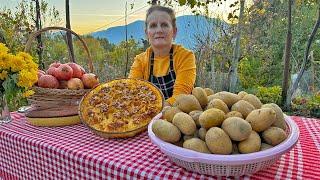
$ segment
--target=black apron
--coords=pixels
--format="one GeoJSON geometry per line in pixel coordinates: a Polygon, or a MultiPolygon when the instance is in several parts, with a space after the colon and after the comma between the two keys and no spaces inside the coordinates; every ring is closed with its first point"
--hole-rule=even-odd
{"type": "Polygon", "coordinates": [[[173,45],[170,50],[170,63],[169,70],[167,75],[161,77],[157,77],[153,75],[154,56],[153,50],[150,58],[150,66],[149,81],[159,88],[162,92],[165,98],[166,99],[170,98],[173,94],[173,90],[175,81],[176,79],[176,75],[174,71],[173,62],[173,45]]]}

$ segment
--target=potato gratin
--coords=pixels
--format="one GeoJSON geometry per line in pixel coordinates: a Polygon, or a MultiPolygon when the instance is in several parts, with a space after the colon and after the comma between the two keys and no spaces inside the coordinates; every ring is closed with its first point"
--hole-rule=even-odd
{"type": "Polygon", "coordinates": [[[107,83],[99,85],[87,94],[83,99],[80,105],[80,117],[85,123],[96,130],[108,133],[119,133],[133,131],[142,127],[145,127],[151,120],[154,116],[161,112],[163,105],[163,94],[153,85],[146,81],[131,79],[118,79],[107,83]]]}

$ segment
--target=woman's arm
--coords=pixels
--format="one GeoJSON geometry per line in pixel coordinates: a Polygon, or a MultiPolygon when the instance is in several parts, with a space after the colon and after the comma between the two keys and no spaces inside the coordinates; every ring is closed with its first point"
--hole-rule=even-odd
{"type": "Polygon", "coordinates": [[[195,57],[193,53],[189,51],[187,52],[189,53],[182,53],[185,55],[179,55],[182,57],[177,57],[176,65],[175,66],[176,78],[173,91],[173,96],[168,99],[166,101],[172,105],[175,102],[176,98],[179,94],[189,94],[191,93],[194,86],[195,81],[196,77],[196,66],[195,57]]]}
{"type": "Polygon", "coordinates": [[[141,62],[141,60],[139,56],[136,56],[134,59],[134,61],[131,67],[130,72],[128,77],[131,78],[139,79],[143,79],[143,66],[141,62]]]}

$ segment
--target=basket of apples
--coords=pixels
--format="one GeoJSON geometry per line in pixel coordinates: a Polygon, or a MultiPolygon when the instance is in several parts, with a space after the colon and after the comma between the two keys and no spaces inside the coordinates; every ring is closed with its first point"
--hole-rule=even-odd
{"type": "Polygon", "coordinates": [[[33,89],[36,93],[27,99],[32,108],[26,113],[27,117],[34,118],[43,118],[56,117],[73,116],[78,115],[78,106],[83,95],[99,84],[99,80],[97,76],[91,72],[93,71],[92,59],[86,44],[78,34],[68,29],[61,27],[47,27],[35,32],[31,34],[26,44],[25,51],[29,52],[31,48],[31,44],[34,39],[43,32],[51,30],[63,30],[71,33],[79,38],[88,56],[88,62],[89,72],[86,72],[82,66],[74,62],[64,63],[57,61],[49,65],[49,67],[43,70],[38,70],[38,80],[33,89]]]}

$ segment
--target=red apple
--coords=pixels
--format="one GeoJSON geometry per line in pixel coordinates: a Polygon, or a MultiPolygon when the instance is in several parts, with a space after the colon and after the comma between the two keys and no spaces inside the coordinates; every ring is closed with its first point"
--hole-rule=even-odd
{"type": "Polygon", "coordinates": [[[83,73],[80,66],[78,64],[74,63],[67,63],[73,70],[73,76],[71,77],[76,78],[81,78],[83,74],[83,73]]]}
{"type": "Polygon", "coordinates": [[[50,75],[43,75],[39,78],[38,82],[38,86],[40,87],[47,88],[57,88],[59,87],[59,83],[58,81],[54,76],[50,75]]]}
{"type": "Polygon", "coordinates": [[[67,85],[68,89],[75,90],[84,89],[84,86],[82,82],[79,78],[71,78],[71,79],[67,81],[67,85]]]}
{"type": "Polygon", "coordinates": [[[68,80],[72,78],[73,73],[73,69],[67,64],[61,64],[57,69],[56,74],[56,78],[59,80],[68,80]]]}
{"type": "Polygon", "coordinates": [[[53,67],[48,67],[50,68],[46,71],[46,75],[47,74],[51,75],[55,77],[57,76],[57,71],[58,69],[56,67],[52,66],[53,67]]]}
{"type": "Polygon", "coordinates": [[[62,64],[58,61],[55,62],[50,64],[49,66],[50,67],[48,68],[53,67],[57,68],[62,64]]]}
{"type": "Polygon", "coordinates": [[[81,79],[83,83],[85,88],[92,88],[99,84],[99,80],[97,76],[95,74],[91,73],[86,73],[88,74],[84,74],[81,79]]]}

